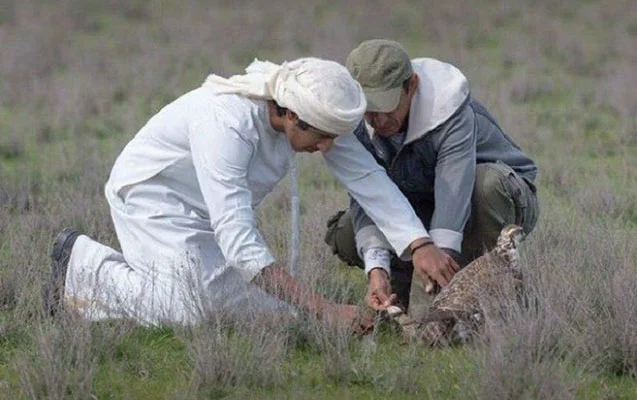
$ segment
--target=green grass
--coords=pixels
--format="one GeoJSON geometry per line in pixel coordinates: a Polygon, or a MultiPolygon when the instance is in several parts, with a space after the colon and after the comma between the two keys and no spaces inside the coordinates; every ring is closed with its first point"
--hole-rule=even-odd
{"type": "MultiPolygon", "coordinates": [[[[267,388],[245,385],[229,388],[220,387],[212,397],[235,398],[382,398],[389,396],[396,399],[425,398],[473,398],[475,394],[467,393],[467,381],[475,372],[476,366],[466,362],[466,353],[473,350],[459,348],[436,351],[414,348],[401,344],[397,331],[384,326],[377,338],[374,350],[365,349],[369,344],[365,342],[352,342],[353,364],[351,369],[332,376],[321,362],[321,355],[317,351],[301,344],[291,350],[282,367],[286,379],[278,386],[267,388]]],[[[142,398],[162,398],[172,393],[189,392],[189,376],[192,366],[183,341],[169,329],[151,328],[135,328],[110,343],[112,347],[104,349],[96,345],[98,359],[92,393],[99,399],[142,398]]],[[[609,398],[632,399],[637,390],[634,379],[624,376],[583,376],[573,369],[578,380],[578,398],[609,398]]],[[[30,348],[29,342],[17,333],[7,339],[3,339],[0,356],[0,382],[9,381],[15,384],[16,373],[9,368],[16,352],[30,348]]],[[[94,327],[94,336],[100,338],[99,325],[94,327]]]]}
{"type": "Polygon", "coordinates": [[[98,398],[110,398],[115,399],[124,397],[133,398],[159,398],[177,385],[183,385],[191,366],[187,359],[184,345],[170,330],[158,329],[137,329],[122,338],[114,347],[113,354],[100,360],[96,379],[95,392],[98,398]]]}

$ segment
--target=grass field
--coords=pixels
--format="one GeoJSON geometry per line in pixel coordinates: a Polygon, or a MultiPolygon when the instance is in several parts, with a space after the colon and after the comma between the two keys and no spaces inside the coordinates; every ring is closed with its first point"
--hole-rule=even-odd
{"type": "MultiPolygon", "coordinates": [[[[0,399],[68,399],[327,398],[637,399],[637,35],[637,2],[629,0],[459,1],[289,1],[63,0],[59,2],[0,0],[0,399]],[[277,62],[310,55],[341,61],[362,40],[380,37],[400,40],[414,57],[432,56],[457,65],[470,79],[473,95],[486,104],[504,128],[539,165],[540,223],[523,245],[522,254],[536,308],[517,310],[506,320],[490,324],[490,340],[462,348],[435,350],[400,344],[400,335],[393,326],[381,325],[372,340],[352,340],[346,332],[331,331],[312,320],[240,321],[221,315],[198,327],[143,328],[122,320],[91,325],[68,314],[60,325],[43,317],[39,288],[48,271],[52,236],[65,226],[75,226],[108,245],[118,246],[102,190],[116,155],[151,115],[180,94],[197,87],[210,72],[227,75],[240,72],[254,57],[277,62]]],[[[302,207],[302,279],[333,300],[361,302],[365,291],[364,275],[339,263],[322,241],[326,219],[347,204],[347,195],[326,170],[319,155],[300,155],[302,207]]],[[[261,231],[279,259],[286,263],[289,231],[287,182],[267,198],[259,211],[261,231]]]]}

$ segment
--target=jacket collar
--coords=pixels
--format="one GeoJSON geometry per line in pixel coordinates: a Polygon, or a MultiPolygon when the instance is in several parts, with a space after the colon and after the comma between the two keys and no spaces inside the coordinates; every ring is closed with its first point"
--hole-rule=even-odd
{"type": "MultiPolygon", "coordinates": [[[[411,103],[409,117],[409,125],[403,145],[408,144],[422,137],[448,120],[464,103],[470,93],[468,81],[461,71],[452,65],[432,58],[419,58],[411,60],[414,71],[419,77],[419,85],[411,103]]],[[[374,129],[367,123],[367,129],[372,138],[374,134],[374,129]]]]}
{"type": "Polygon", "coordinates": [[[448,120],[462,105],[470,94],[467,78],[453,65],[430,58],[420,58],[412,60],[412,64],[419,77],[419,86],[410,106],[409,125],[404,145],[420,138],[448,120]]]}

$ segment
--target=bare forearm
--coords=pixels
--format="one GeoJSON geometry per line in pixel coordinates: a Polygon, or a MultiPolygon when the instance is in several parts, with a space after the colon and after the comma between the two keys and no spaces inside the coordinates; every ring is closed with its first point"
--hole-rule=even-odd
{"type": "Polygon", "coordinates": [[[260,274],[253,280],[254,283],[267,292],[303,310],[321,319],[326,301],[323,296],[315,292],[308,286],[300,282],[294,278],[284,269],[275,265],[270,265],[262,270],[260,274]]]}

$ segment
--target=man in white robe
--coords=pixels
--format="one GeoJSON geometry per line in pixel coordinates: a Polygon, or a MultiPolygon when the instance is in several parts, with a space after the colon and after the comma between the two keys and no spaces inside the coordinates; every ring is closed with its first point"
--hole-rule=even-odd
{"type": "Polygon", "coordinates": [[[291,151],[322,152],[328,167],[376,223],[399,255],[409,258],[412,249],[431,239],[408,202],[371,156],[351,133],[362,119],[367,104],[363,92],[344,67],[334,62],[308,57],[280,65],[255,60],[246,70],[246,74],[225,79],[212,74],[202,86],[185,94],[166,106],[151,118],[119,155],[104,189],[122,252],[103,245],[73,229],[67,229],[58,235],[53,251],[53,284],[47,299],[49,309],[53,313],[62,305],[92,320],[119,317],[133,318],[142,323],[155,325],[163,322],[194,323],[205,317],[206,312],[224,309],[236,311],[293,308],[339,324],[352,324],[357,320],[358,308],[351,305],[334,304],[292,277],[275,260],[256,226],[254,209],[287,173],[291,151]]]}

